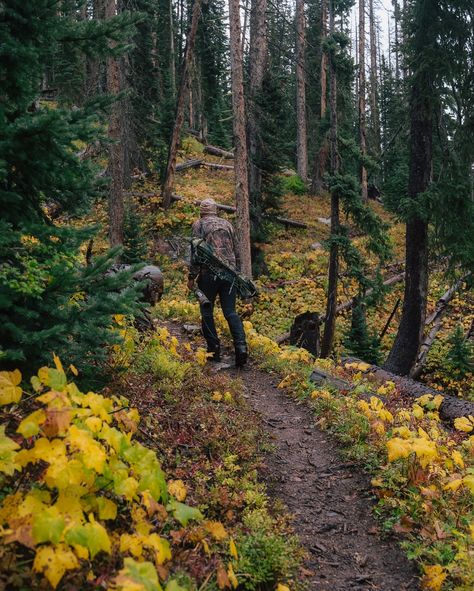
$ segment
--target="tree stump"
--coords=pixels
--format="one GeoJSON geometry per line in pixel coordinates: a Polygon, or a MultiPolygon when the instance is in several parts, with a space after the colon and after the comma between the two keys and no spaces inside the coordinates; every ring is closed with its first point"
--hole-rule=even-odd
{"type": "Polygon", "coordinates": [[[320,347],[320,321],[319,314],[314,312],[306,312],[296,317],[290,331],[289,341],[291,345],[306,349],[316,357],[319,357],[320,347]]]}

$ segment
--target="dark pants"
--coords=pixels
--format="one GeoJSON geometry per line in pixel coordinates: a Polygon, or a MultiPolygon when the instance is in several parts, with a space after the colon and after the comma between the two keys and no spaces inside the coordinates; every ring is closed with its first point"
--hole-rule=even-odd
{"type": "Polygon", "coordinates": [[[200,274],[198,280],[198,286],[210,301],[212,306],[200,306],[203,335],[207,343],[207,348],[209,352],[214,352],[218,350],[220,344],[215,325],[213,312],[216,298],[219,294],[220,304],[224,315],[228,323],[235,347],[241,350],[246,348],[246,341],[245,334],[242,322],[235,309],[236,301],[236,291],[230,282],[225,281],[218,278],[211,272],[204,270],[200,274]]]}

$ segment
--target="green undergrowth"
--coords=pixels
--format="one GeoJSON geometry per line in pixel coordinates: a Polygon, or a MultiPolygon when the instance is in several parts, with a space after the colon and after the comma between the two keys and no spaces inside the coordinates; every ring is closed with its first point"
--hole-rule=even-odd
{"type": "Polygon", "coordinates": [[[250,591],[298,586],[298,572],[303,553],[292,533],[286,514],[272,505],[257,472],[266,444],[259,427],[241,395],[241,383],[207,373],[205,351],[177,339],[163,325],[153,334],[141,336],[121,317],[117,318],[123,344],[114,348],[111,364],[117,368],[116,378],[103,393],[83,393],[74,383],[76,368],[64,369],[57,357],[53,368],[41,368],[30,384],[23,382],[20,372],[0,372],[1,419],[6,428],[0,432],[0,555],[2,566],[0,584],[6,589],[90,589],[170,591],[236,588],[250,591]]]}

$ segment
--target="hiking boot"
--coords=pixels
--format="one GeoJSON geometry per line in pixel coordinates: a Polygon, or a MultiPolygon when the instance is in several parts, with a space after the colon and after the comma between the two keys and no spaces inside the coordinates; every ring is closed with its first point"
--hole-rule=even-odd
{"type": "Polygon", "coordinates": [[[235,352],[235,365],[238,369],[239,368],[243,367],[246,363],[248,358],[248,353],[246,347],[236,347],[235,352]]]}

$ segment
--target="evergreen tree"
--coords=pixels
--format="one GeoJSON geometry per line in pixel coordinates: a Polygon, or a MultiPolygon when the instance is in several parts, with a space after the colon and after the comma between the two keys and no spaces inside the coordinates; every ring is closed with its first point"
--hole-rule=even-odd
{"type": "Polygon", "coordinates": [[[447,354],[447,360],[449,364],[449,368],[453,373],[456,379],[461,379],[469,372],[474,371],[474,348],[471,342],[465,339],[462,325],[457,325],[456,329],[450,336],[448,340],[450,347],[447,354]]]}
{"type": "Polygon", "coordinates": [[[92,231],[54,225],[47,215],[48,206],[58,206],[70,216],[83,212],[99,189],[96,171],[92,163],[79,157],[77,143],[89,144],[96,140],[102,123],[98,115],[98,107],[105,107],[105,101],[86,104],[81,108],[69,109],[62,106],[52,110],[38,102],[45,64],[51,63],[58,47],[66,40],[74,39],[88,54],[120,51],[120,47],[109,50],[109,39],[119,40],[119,32],[127,29],[128,17],[117,17],[108,22],[78,21],[72,16],[58,13],[56,4],[46,0],[8,0],[3,3],[0,25],[3,50],[0,56],[0,77],[2,84],[0,104],[0,206],[3,215],[0,224],[0,367],[20,366],[28,372],[49,360],[53,351],[60,355],[65,363],[74,363],[91,376],[95,367],[105,360],[109,352],[107,345],[119,339],[113,328],[112,314],[129,313],[135,308],[135,288],[124,288],[129,276],[106,277],[104,273],[117,251],[103,258],[86,268],[78,251],[92,231]]]}
{"type": "Polygon", "coordinates": [[[380,352],[380,342],[376,334],[370,331],[367,325],[365,304],[358,298],[352,309],[352,315],[351,326],[345,338],[344,344],[349,353],[369,363],[378,365],[381,357],[380,352]]]}

